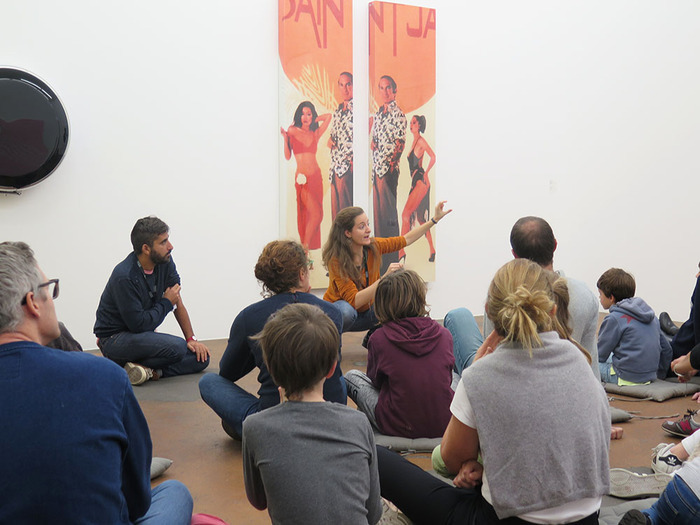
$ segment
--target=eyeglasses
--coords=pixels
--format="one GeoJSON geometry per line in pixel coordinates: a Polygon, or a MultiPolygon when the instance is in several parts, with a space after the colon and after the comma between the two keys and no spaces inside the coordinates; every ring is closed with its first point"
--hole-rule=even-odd
{"type": "MultiPolygon", "coordinates": [[[[52,290],[50,290],[50,294],[54,300],[58,298],[59,294],[59,279],[52,279],[48,281],[40,284],[39,284],[37,288],[48,287],[54,285],[52,290]]],[[[27,303],[26,293],[22,300],[21,304],[24,305],[27,303]]]]}

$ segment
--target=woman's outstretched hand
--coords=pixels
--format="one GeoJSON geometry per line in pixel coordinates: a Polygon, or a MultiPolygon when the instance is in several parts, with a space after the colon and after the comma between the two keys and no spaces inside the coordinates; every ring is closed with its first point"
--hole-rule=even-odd
{"type": "Polygon", "coordinates": [[[444,206],[447,201],[440,201],[436,206],[433,218],[434,218],[436,222],[438,222],[446,215],[453,211],[452,209],[444,210],[444,206]]]}

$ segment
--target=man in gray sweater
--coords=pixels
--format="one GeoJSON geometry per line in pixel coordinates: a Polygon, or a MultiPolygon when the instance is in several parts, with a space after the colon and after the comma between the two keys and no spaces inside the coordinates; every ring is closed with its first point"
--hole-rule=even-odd
{"type": "MultiPolygon", "coordinates": [[[[566,278],[570,297],[569,310],[573,338],[592,355],[591,368],[596,378],[600,380],[600,373],[597,363],[597,355],[598,302],[592,291],[581,281],[565,276],[562,271],[556,271],[560,276],[566,278]]],[[[537,263],[547,270],[555,271],[553,261],[557,243],[550,225],[541,217],[527,216],[519,219],[512,228],[509,238],[514,258],[525,258],[537,263]]],[[[483,338],[470,311],[465,308],[458,308],[447,313],[443,324],[453,334],[455,358],[458,373],[471,364],[474,355],[483,341],[483,338]]],[[[487,316],[484,316],[484,334],[487,335],[494,329],[487,316]]]]}

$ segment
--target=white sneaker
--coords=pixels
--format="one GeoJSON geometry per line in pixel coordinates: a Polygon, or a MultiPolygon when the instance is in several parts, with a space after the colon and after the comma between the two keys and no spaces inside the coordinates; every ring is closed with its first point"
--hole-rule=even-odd
{"type": "Polygon", "coordinates": [[[651,466],[654,472],[658,474],[669,474],[681,468],[683,462],[676,456],[670,453],[670,449],[676,445],[672,444],[660,443],[660,444],[653,448],[651,456],[652,457],[651,466]]]}
{"type": "Polygon", "coordinates": [[[149,368],[142,365],[135,363],[129,362],[124,366],[124,370],[127,372],[131,385],[134,386],[140,385],[147,381],[153,377],[153,371],[149,368]]]}
{"type": "Polygon", "coordinates": [[[668,474],[640,474],[620,468],[612,468],[610,471],[610,495],[621,498],[658,497],[673,477],[668,474]]]}

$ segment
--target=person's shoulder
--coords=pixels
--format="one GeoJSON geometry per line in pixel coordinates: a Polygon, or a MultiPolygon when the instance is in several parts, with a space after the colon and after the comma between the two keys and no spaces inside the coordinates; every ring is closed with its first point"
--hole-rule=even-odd
{"type": "Polygon", "coordinates": [[[129,277],[133,271],[138,269],[136,256],[134,252],[130,252],[126,257],[115,266],[112,272],[112,278],[120,278],[129,277]]]}
{"type": "Polygon", "coordinates": [[[122,383],[126,381],[126,372],[120,366],[106,358],[87,352],[68,352],[48,347],[37,345],[42,353],[40,359],[54,370],[55,375],[74,375],[89,378],[89,381],[104,385],[111,383],[122,383]]]}
{"type": "Polygon", "coordinates": [[[304,295],[302,295],[304,302],[318,306],[320,308],[333,320],[342,318],[341,314],[338,308],[331,303],[320,298],[310,293],[299,293],[304,295]]]}

